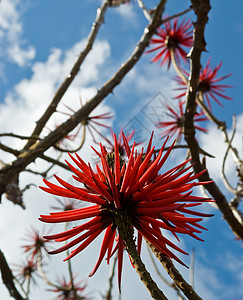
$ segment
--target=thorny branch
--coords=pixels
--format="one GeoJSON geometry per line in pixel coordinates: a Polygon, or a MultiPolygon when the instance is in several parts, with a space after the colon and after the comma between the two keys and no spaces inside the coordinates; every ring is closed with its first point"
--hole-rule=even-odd
{"type": "MultiPolygon", "coordinates": [[[[3,193],[10,178],[24,170],[28,164],[35,161],[35,159],[44,154],[43,153],[75,128],[82,120],[87,119],[88,115],[102,102],[107,95],[111,93],[116,86],[120,83],[125,76],[134,66],[138,61],[147,47],[152,36],[161,23],[161,16],[166,0],[160,2],[155,10],[152,21],[146,28],[130,58],[124,63],[115,75],[110,79],[104,85],[90,101],[89,101],[71,117],[65,122],[49,134],[48,136],[32,145],[30,148],[20,154],[17,159],[0,171],[0,195],[3,193]]],[[[34,135],[39,134],[34,131],[34,135]]]]}
{"type": "MultiPolygon", "coordinates": [[[[198,1],[192,0],[191,2],[194,11],[197,17],[197,20],[194,24],[194,44],[190,52],[189,57],[191,61],[190,75],[189,77],[187,93],[187,102],[185,114],[185,138],[190,150],[192,158],[192,163],[195,163],[193,167],[196,174],[204,169],[204,166],[201,164],[199,154],[199,146],[197,141],[195,138],[195,128],[192,120],[196,110],[196,97],[201,65],[200,63],[201,53],[206,50],[206,43],[204,37],[204,31],[208,18],[208,13],[211,8],[209,0],[204,0],[198,1]]],[[[235,234],[243,240],[243,226],[234,215],[224,195],[215,183],[216,182],[212,182],[204,186],[212,196],[223,214],[224,218],[232,229],[235,234]]],[[[210,181],[211,179],[207,171],[200,177],[200,181],[210,181]]]]}
{"type": "Polygon", "coordinates": [[[155,255],[159,260],[169,275],[177,286],[183,293],[188,299],[193,300],[202,300],[202,299],[193,289],[191,285],[190,286],[175,267],[170,258],[169,258],[156,249],[151,243],[147,241],[148,244],[151,249],[155,255]]]}
{"type": "MultiPolygon", "coordinates": [[[[67,90],[68,89],[78,73],[83,62],[88,54],[91,50],[99,29],[104,20],[104,16],[108,6],[110,0],[104,0],[101,5],[97,12],[95,23],[93,23],[90,33],[88,37],[87,43],[85,48],[80,54],[72,69],[68,75],[58,89],[55,95],[47,109],[40,119],[37,121],[36,126],[31,136],[33,137],[37,136],[41,133],[47,122],[55,111],[57,106],[67,90]]],[[[25,145],[24,149],[29,149],[32,144],[33,146],[33,141],[29,140],[27,144],[25,145]]]]}

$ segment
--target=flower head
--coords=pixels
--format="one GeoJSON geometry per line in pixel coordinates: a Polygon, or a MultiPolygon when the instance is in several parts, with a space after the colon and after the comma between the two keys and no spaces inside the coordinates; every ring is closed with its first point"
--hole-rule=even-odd
{"type": "MultiPolygon", "coordinates": [[[[180,142],[183,131],[184,125],[184,112],[183,108],[184,102],[180,101],[179,102],[179,112],[176,112],[171,106],[167,105],[167,110],[168,108],[169,113],[166,114],[173,120],[169,121],[159,122],[156,124],[157,128],[168,128],[159,134],[163,137],[167,136],[169,133],[172,137],[172,135],[177,134],[176,139],[180,142]]],[[[209,120],[203,115],[203,111],[194,115],[194,122],[204,121],[209,120]]],[[[201,131],[206,132],[208,131],[205,128],[195,125],[195,128],[201,131]]]]}
{"type": "Polygon", "coordinates": [[[64,198],[63,200],[57,199],[56,199],[57,201],[60,205],[60,207],[56,207],[56,206],[51,207],[52,209],[59,210],[67,211],[80,208],[81,206],[82,208],[82,203],[79,202],[81,201],[69,199],[64,198]]]}
{"type": "Polygon", "coordinates": [[[26,262],[22,263],[21,265],[15,264],[15,268],[13,270],[15,274],[16,272],[16,277],[20,282],[20,284],[22,284],[27,281],[32,282],[33,284],[37,283],[35,281],[35,276],[33,275],[38,275],[37,270],[37,263],[33,262],[34,261],[30,259],[26,259],[26,262]]]}
{"type": "Polygon", "coordinates": [[[40,233],[37,229],[31,228],[26,237],[25,240],[29,241],[29,244],[22,246],[23,249],[24,247],[24,252],[29,253],[32,261],[37,258],[38,255],[42,256],[43,255],[42,251],[48,252],[47,242],[48,244],[51,241],[44,238],[43,239],[44,232],[42,232],[40,233]]]}
{"type": "Polygon", "coordinates": [[[49,289],[47,290],[52,291],[58,294],[56,299],[59,300],[75,300],[79,299],[82,300],[86,300],[90,299],[83,295],[83,293],[87,286],[83,282],[83,280],[81,280],[77,282],[73,282],[73,284],[71,280],[66,280],[66,278],[64,276],[59,278],[58,277],[55,289],[49,289]]]}
{"type": "MultiPolygon", "coordinates": [[[[117,143],[119,154],[122,158],[126,153],[126,148],[131,148],[133,146],[129,145],[129,143],[133,137],[135,133],[135,130],[134,130],[130,133],[129,134],[125,134],[125,136],[127,143],[125,143],[122,136],[123,136],[123,129],[121,129],[118,135],[117,142],[117,143]]],[[[107,148],[109,153],[114,153],[114,143],[111,138],[111,140],[107,139],[109,138],[104,137],[105,141],[108,143],[107,148]]],[[[114,135],[114,133],[112,129],[110,129],[112,138],[114,135]]],[[[137,145],[141,144],[139,143],[135,144],[137,145]]]]}
{"type": "MultiPolygon", "coordinates": [[[[199,95],[202,95],[204,102],[205,100],[210,110],[211,108],[211,99],[213,99],[216,103],[222,107],[223,106],[217,97],[221,97],[225,99],[232,100],[232,98],[225,95],[224,93],[224,89],[233,86],[227,85],[222,85],[218,84],[218,82],[227,78],[232,75],[230,74],[216,78],[219,70],[223,63],[219,63],[215,68],[211,67],[210,66],[210,60],[209,58],[206,65],[204,69],[203,67],[201,70],[199,78],[198,91],[199,95]]],[[[176,76],[175,80],[176,80],[178,84],[182,86],[183,87],[176,89],[179,90],[183,90],[183,92],[174,98],[180,98],[186,95],[186,91],[187,87],[186,85],[180,77],[176,76]]],[[[185,70],[184,72],[188,77],[189,75],[185,70]]]]}
{"type": "MultiPolygon", "coordinates": [[[[78,128],[83,131],[83,137],[85,137],[85,131],[87,127],[87,129],[92,137],[93,140],[96,144],[97,142],[95,136],[95,134],[97,134],[101,137],[104,138],[103,134],[102,134],[98,128],[102,129],[103,128],[110,128],[110,126],[106,125],[105,122],[113,117],[111,113],[110,112],[106,112],[108,113],[105,113],[97,115],[90,115],[85,119],[83,120],[78,128]]],[[[70,116],[75,113],[75,110],[67,105],[64,104],[64,106],[71,112],[67,112],[59,111],[60,113],[70,116]]],[[[81,98],[80,99],[80,106],[83,107],[83,104],[81,98]]]]}
{"type": "MultiPolygon", "coordinates": [[[[84,249],[104,231],[104,236],[97,262],[90,275],[91,276],[95,273],[106,255],[108,265],[112,254],[118,251],[118,280],[120,288],[124,245],[126,241],[122,239],[121,233],[136,230],[138,235],[137,246],[139,253],[143,237],[153,244],[159,251],[183,264],[183,263],[168,247],[183,253],[187,254],[163,235],[163,231],[170,231],[177,237],[178,233],[187,234],[200,240],[196,234],[202,232],[198,229],[204,229],[199,223],[204,216],[211,216],[189,209],[210,199],[190,195],[194,186],[205,184],[194,182],[204,172],[194,175],[190,170],[191,166],[184,168],[189,160],[182,163],[166,172],[160,174],[161,169],[173,148],[173,144],[163,155],[166,141],[159,152],[155,153],[151,137],[146,151],[139,153],[135,150],[135,141],[132,148],[126,147],[126,158],[120,159],[117,140],[114,134],[114,154],[110,156],[104,146],[100,143],[100,152],[95,150],[101,161],[101,168],[97,163],[95,171],[90,165],[85,163],[78,154],[69,156],[75,165],[66,162],[74,174],[73,178],[84,185],[79,187],[71,185],[57,176],[54,176],[60,185],[54,184],[44,179],[46,186],[41,189],[52,194],[76,199],[90,203],[90,206],[70,211],[54,212],[49,215],[41,215],[39,220],[49,223],[56,223],[91,219],[65,232],[49,235],[44,238],[61,242],[75,238],[61,247],[49,253],[55,254],[62,252],[72,247],[76,247],[65,260],[72,258],[84,249]]],[[[128,144],[124,134],[123,135],[124,144],[128,144]]]]}
{"type": "Polygon", "coordinates": [[[191,47],[193,43],[192,29],[191,31],[192,24],[190,20],[186,21],[183,19],[180,25],[178,22],[178,18],[173,19],[173,24],[169,21],[164,24],[164,28],[158,28],[156,35],[159,37],[157,38],[152,38],[150,42],[151,45],[156,44],[155,48],[147,51],[146,53],[150,53],[154,51],[159,51],[157,55],[151,61],[157,63],[160,59],[161,61],[160,65],[168,63],[168,68],[170,67],[171,61],[171,52],[173,51],[174,56],[177,63],[180,63],[180,58],[186,61],[187,54],[183,47],[191,47]]]}

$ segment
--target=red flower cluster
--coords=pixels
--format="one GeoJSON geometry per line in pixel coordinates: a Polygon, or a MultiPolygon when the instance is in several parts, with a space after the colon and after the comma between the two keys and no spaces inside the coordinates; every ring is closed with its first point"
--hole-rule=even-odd
{"type": "Polygon", "coordinates": [[[146,53],[151,53],[151,52],[159,50],[159,52],[152,60],[152,62],[157,62],[161,59],[160,65],[168,63],[168,68],[170,67],[171,61],[171,51],[173,51],[177,63],[180,63],[180,58],[186,61],[187,54],[183,47],[191,47],[193,43],[192,29],[191,31],[192,24],[190,20],[186,21],[184,18],[180,25],[178,23],[178,18],[173,19],[173,25],[169,21],[164,24],[166,28],[158,28],[157,34],[158,38],[152,38],[150,42],[151,45],[156,44],[157,46],[152,49],[147,51],[146,53]]]}
{"type": "MultiPolygon", "coordinates": [[[[180,101],[179,102],[179,113],[176,112],[171,106],[167,105],[167,109],[171,112],[166,114],[173,120],[169,121],[159,122],[156,124],[157,128],[168,128],[159,134],[163,137],[167,136],[169,133],[171,137],[172,135],[177,134],[176,138],[178,142],[180,142],[182,133],[183,132],[184,122],[184,115],[183,106],[184,102],[180,101]]],[[[195,114],[194,118],[194,122],[199,122],[208,120],[204,115],[202,111],[201,113],[199,113],[195,114]]],[[[195,128],[201,131],[206,133],[208,131],[205,128],[195,125],[195,128]]]]}
{"type": "Polygon", "coordinates": [[[136,229],[138,235],[137,248],[140,253],[143,237],[153,244],[156,248],[167,256],[183,264],[183,263],[168,247],[172,248],[182,253],[187,254],[164,236],[163,231],[170,231],[178,240],[177,233],[186,234],[200,240],[196,234],[201,232],[200,229],[206,229],[198,224],[203,218],[211,215],[193,211],[191,208],[211,200],[191,195],[193,187],[207,183],[206,182],[196,183],[194,179],[198,179],[203,172],[195,175],[190,170],[191,166],[185,167],[189,160],[184,162],[164,173],[160,173],[161,169],[173,148],[173,144],[163,155],[166,141],[159,152],[155,152],[152,146],[152,135],[146,151],[139,153],[135,148],[135,141],[131,150],[123,133],[123,140],[126,152],[126,160],[120,157],[116,136],[114,134],[114,153],[108,154],[107,150],[100,143],[100,152],[94,150],[101,160],[101,166],[97,164],[95,170],[81,159],[78,154],[70,157],[75,166],[68,162],[67,164],[74,173],[73,178],[82,185],[78,187],[70,184],[55,175],[59,185],[43,180],[48,187],[40,187],[45,191],[54,195],[81,200],[90,203],[90,206],[69,211],[54,212],[49,215],[41,215],[39,220],[49,223],[57,223],[91,219],[67,231],[44,237],[47,239],[62,242],[74,238],[63,246],[49,253],[55,254],[62,252],[72,247],[76,247],[65,260],[72,258],[84,249],[104,231],[104,236],[97,262],[90,275],[91,276],[95,273],[106,255],[108,265],[112,255],[118,250],[118,280],[120,288],[124,246],[126,243],[119,233],[121,228],[136,229]]]}

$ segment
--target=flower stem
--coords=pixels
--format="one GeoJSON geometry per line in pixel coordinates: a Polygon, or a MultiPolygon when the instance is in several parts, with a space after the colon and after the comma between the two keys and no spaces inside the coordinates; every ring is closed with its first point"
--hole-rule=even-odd
{"type": "MultiPolygon", "coordinates": [[[[67,260],[68,266],[68,270],[70,278],[71,287],[70,287],[76,297],[76,291],[74,287],[73,274],[72,269],[71,260],[67,260]]],[[[64,231],[68,230],[68,224],[70,223],[66,222],[65,225],[64,231]]],[[[69,255],[70,254],[68,249],[66,251],[68,257],[69,255]]],[[[67,244],[67,241],[64,243],[67,244]]]]}
{"type": "Polygon", "coordinates": [[[131,260],[132,263],[135,268],[136,271],[139,275],[141,280],[150,293],[152,298],[156,300],[168,300],[168,299],[158,287],[156,283],[154,282],[141,259],[141,258],[136,248],[135,242],[133,236],[133,227],[129,226],[126,225],[130,223],[128,222],[127,224],[127,220],[126,216],[118,215],[116,221],[116,223],[118,227],[119,234],[125,243],[127,252],[129,253],[131,260]]]}
{"type": "Polygon", "coordinates": [[[182,80],[187,86],[188,82],[188,81],[186,77],[181,70],[178,65],[176,61],[174,53],[175,53],[173,49],[170,49],[170,55],[172,63],[177,73],[182,80]]]}

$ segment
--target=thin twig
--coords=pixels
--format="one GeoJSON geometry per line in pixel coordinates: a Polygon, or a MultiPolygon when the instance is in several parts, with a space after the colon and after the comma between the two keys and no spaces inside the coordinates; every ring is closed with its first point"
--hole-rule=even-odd
{"type": "Polygon", "coordinates": [[[59,287],[50,281],[47,277],[44,271],[43,272],[42,263],[42,259],[40,250],[37,254],[37,268],[39,273],[42,278],[47,284],[56,288],[59,289],[59,287]]]}
{"type": "Polygon", "coordinates": [[[21,152],[15,149],[13,149],[1,143],[0,144],[0,149],[4,151],[12,154],[16,156],[17,157],[20,153],[21,152]]]}
{"type": "Polygon", "coordinates": [[[151,21],[151,16],[149,12],[145,6],[144,5],[142,0],[137,0],[139,6],[142,10],[144,14],[145,18],[146,17],[149,22],[151,21]]]}
{"type": "Polygon", "coordinates": [[[113,284],[113,280],[115,273],[115,269],[118,258],[118,254],[114,257],[113,261],[110,271],[109,280],[108,278],[109,285],[106,295],[102,298],[105,300],[112,300],[112,292],[113,284]]]}
{"type": "Polygon", "coordinates": [[[0,137],[7,137],[5,136],[10,137],[12,137],[24,140],[26,139],[29,140],[33,139],[35,141],[39,139],[39,137],[37,136],[30,136],[32,137],[28,136],[24,136],[12,133],[0,133],[0,137]]]}
{"type": "Polygon", "coordinates": [[[181,69],[178,65],[175,58],[175,50],[171,48],[170,51],[170,55],[172,63],[175,69],[175,70],[184,83],[187,85],[188,81],[186,76],[185,76],[181,70],[181,69]]]}
{"type": "Polygon", "coordinates": [[[165,23],[173,19],[183,15],[192,10],[192,7],[189,7],[189,8],[182,11],[183,12],[178,13],[166,18],[164,18],[162,23],[165,23]]]}
{"type": "Polygon", "coordinates": [[[236,118],[237,117],[233,116],[232,128],[233,128],[232,136],[228,143],[228,146],[226,152],[224,156],[221,170],[222,174],[222,178],[225,186],[231,193],[235,194],[237,193],[237,189],[234,189],[229,182],[225,174],[225,165],[227,157],[228,154],[236,132],[236,118]]]}
{"type": "Polygon", "coordinates": [[[190,284],[194,290],[194,277],[195,261],[195,248],[192,249],[192,250],[190,262],[190,284]]]}

